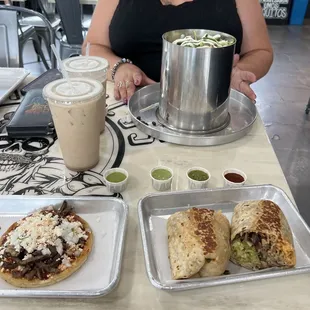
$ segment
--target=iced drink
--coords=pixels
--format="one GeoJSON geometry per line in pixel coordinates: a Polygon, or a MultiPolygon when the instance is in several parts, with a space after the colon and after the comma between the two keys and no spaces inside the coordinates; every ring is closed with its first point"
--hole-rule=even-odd
{"type": "Polygon", "coordinates": [[[102,83],[104,89],[102,98],[101,99],[98,108],[100,116],[99,123],[100,121],[100,132],[103,132],[105,127],[106,105],[106,90],[107,72],[109,64],[107,60],[101,57],[89,56],[88,58],[85,56],[79,56],[75,57],[69,58],[63,61],[64,66],[66,70],[70,77],[86,77],[94,79],[102,83]]]}
{"type": "Polygon", "coordinates": [[[48,102],[51,111],[61,150],[66,167],[74,171],[84,171],[96,166],[99,160],[100,129],[99,125],[98,104],[102,96],[103,89],[102,84],[95,80],[84,78],[72,78],[70,84],[64,79],[58,80],[50,83],[44,87],[43,94],[48,102]]]}

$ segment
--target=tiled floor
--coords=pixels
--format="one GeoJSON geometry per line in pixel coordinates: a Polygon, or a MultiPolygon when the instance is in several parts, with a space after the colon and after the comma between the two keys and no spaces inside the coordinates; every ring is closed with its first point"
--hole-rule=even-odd
{"type": "MultiPolygon", "coordinates": [[[[310,25],[300,27],[273,26],[269,28],[275,54],[275,58],[274,63],[268,75],[253,86],[258,96],[257,105],[266,127],[269,137],[281,164],[299,208],[306,221],[310,224],[310,116],[306,116],[304,112],[305,108],[310,96],[310,25]]],[[[24,62],[28,63],[25,67],[29,69],[35,76],[45,71],[42,64],[35,63],[36,59],[30,44],[25,47],[25,53],[24,62]]]]}

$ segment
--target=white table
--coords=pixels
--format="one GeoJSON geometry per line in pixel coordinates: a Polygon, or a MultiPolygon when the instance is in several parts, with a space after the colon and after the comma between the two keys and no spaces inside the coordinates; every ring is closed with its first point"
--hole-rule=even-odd
{"type": "MultiPolygon", "coordinates": [[[[123,122],[124,130],[122,131],[126,142],[125,154],[121,166],[129,171],[130,179],[129,185],[123,196],[129,206],[130,212],[122,270],[121,279],[118,287],[110,294],[102,298],[88,300],[76,299],[67,300],[57,299],[15,299],[9,298],[0,300],[0,309],[11,310],[31,309],[36,310],[42,309],[91,310],[203,310],[239,310],[243,309],[258,310],[310,309],[310,301],[309,290],[310,278],[309,274],[218,287],[175,293],[166,292],[155,289],[149,282],[145,271],[143,254],[137,216],[136,206],[139,198],[153,191],[148,175],[151,168],[159,164],[164,164],[172,168],[175,173],[175,179],[173,185],[173,190],[182,190],[187,188],[185,173],[188,168],[194,165],[202,166],[208,168],[213,176],[210,182],[210,187],[217,187],[222,185],[221,174],[224,168],[233,167],[244,170],[248,174],[249,184],[270,183],[280,187],[291,196],[291,194],[277,158],[268,139],[262,121],[258,118],[251,132],[245,137],[240,140],[230,144],[213,147],[192,148],[157,142],[150,143],[152,140],[141,133],[135,128],[130,128],[130,124],[123,122]],[[129,145],[130,137],[136,137],[137,144],[133,147],[129,145]],[[150,141],[149,145],[137,145],[142,141],[150,141]]],[[[114,100],[110,98],[108,103],[112,109],[109,118],[115,123],[126,119],[126,107],[113,104],[114,100]]],[[[53,157],[59,153],[57,140],[49,152],[53,157]]],[[[107,140],[109,130],[106,130],[101,143],[107,140]]],[[[108,83],[108,93],[112,95],[112,84],[108,83]]],[[[80,190],[81,185],[74,183],[75,188],[80,190]]],[[[98,193],[102,190],[95,188],[91,191],[98,193]]],[[[107,153],[106,144],[102,150],[107,153]]],[[[37,189],[41,186],[36,183],[37,189]]]]}

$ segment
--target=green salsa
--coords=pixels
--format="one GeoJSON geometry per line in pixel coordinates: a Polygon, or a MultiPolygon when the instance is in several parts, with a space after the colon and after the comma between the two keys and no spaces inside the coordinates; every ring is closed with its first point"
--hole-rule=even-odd
{"type": "Polygon", "coordinates": [[[112,183],[119,183],[125,180],[126,179],[126,175],[120,172],[114,172],[110,174],[106,177],[107,181],[111,182],[112,183]]]}
{"type": "Polygon", "coordinates": [[[157,169],[152,172],[152,177],[157,180],[167,180],[171,178],[172,176],[171,172],[165,169],[157,169]]]}
{"type": "Polygon", "coordinates": [[[200,170],[193,170],[188,173],[189,178],[193,179],[191,180],[200,181],[205,181],[209,179],[209,175],[206,173],[200,170]]]}

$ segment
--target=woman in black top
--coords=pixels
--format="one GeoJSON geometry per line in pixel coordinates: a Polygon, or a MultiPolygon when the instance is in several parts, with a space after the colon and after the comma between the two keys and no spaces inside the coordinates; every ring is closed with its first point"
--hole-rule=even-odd
{"type": "MultiPolygon", "coordinates": [[[[162,52],[162,36],[165,32],[178,29],[209,29],[228,33],[237,38],[236,52],[231,86],[254,100],[256,96],[249,85],[265,75],[271,66],[273,54],[259,0],[99,0],[93,16],[92,23],[85,41],[91,44],[90,54],[106,58],[109,62],[111,68],[115,67],[115,98],[126,100],[134,93],[136,86],[142,86],[160,81],[161,58],[162,52]],[[121,63],[122,58],[126,59],[126,63],[121,63]]],[[[109,73],[109,79],[113,78],[109,73]]]]}

